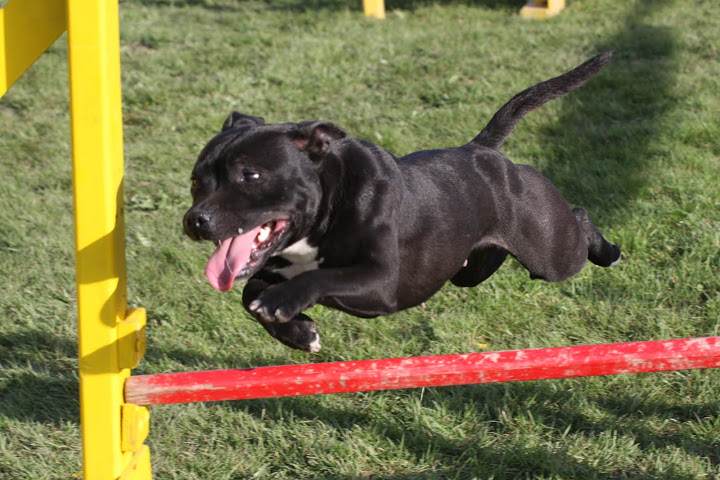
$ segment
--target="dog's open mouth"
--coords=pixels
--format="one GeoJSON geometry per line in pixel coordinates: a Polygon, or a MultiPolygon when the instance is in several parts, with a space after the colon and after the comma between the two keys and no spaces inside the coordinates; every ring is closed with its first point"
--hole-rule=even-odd
{"type": "Polygon", "coordinates": [[[267,222],[247,232],[240,230],[238,235],[216,242],[217,247],[207,264],[205,272],[210,284],[217,290],[226,291],[232,288],[235,279],[251,277],[264,263],[265,259],[272,248],[280,239],[287,228],[288,224],[286,220],[279,219],[267,222]]]}

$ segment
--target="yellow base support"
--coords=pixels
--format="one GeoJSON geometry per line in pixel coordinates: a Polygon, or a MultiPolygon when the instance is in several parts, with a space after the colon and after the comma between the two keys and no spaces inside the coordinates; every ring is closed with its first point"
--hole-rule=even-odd
{"type": "Polygon", "coordinates": [[[146,320],[146,311],[142,307],[129,311],[126,318],[118,323],[117,327],[118,349],[118,366],[122,369],[133,369],[137,367],[145,353],[146,343],[146,334],[145,330],[146,320]]]}
{"type": "Polygon", "coordinates": [[[123,452],[140,452],[144,446],[143,443],[147,437],[149,432],[149,410],[145,407],[132,404],[122,404],[122,439],[121,448],[123,452]]]}
{"type": "Polygon", "coordinates": [[[143,445],[141,449],[133,455],[131,461],[124,472],[117,480],[145,480],[151,478],[150,455],[149,449],[147,446],[143,445]]]}
{"type": "Polygon", "coordinates": [[[565,0],[531,0],[526,6],[522,8],[520,13],[522,17],[527,18],[542,19],[550,17],[555,15],[565,8],[565,0]]]}

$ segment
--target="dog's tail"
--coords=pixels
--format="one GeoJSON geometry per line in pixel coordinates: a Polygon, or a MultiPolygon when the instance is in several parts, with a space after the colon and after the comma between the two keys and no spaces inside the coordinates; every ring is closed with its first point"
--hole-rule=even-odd
{"type": "Polygon", "coordinates": [[[502,145],[515,126],[526,114],[553,99],[570,92],[583,84],[599,72],[612,56],[612,52],[608,51],[600,54],[587,61],[574,69],[562,75],[537,84],[516,95],[501,108],[493,117],[484,129],[472,140],[471,144],[497,149],[502,145]]]}

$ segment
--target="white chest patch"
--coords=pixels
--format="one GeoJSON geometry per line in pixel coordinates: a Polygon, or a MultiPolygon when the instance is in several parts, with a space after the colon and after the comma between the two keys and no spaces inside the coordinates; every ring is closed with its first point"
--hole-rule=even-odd
{"type": "Polygon", "coordinates": [[[289,279],[304,272],[318,269],[322,259],[317,258],[318,251],[317,247],[314,247],[309,244],[306,238],[304,238],[284,249],[278,255],[292,264],[275,271],[287,279],[289,279]]]}

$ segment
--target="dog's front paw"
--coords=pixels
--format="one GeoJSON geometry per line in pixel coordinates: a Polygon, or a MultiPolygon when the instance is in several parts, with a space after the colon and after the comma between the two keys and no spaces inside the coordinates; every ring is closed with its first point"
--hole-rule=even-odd
{"type": "Polygon", "coordinates": [[[277,286],[271,286],[259,294],[259,296],[248,305],[248,309],[259,321],[271,323],[274,322],[284,323],[288,322],[298,315],[302,310],[308,306],[302,299],[303,294],[289,294],[277,286]]]}
{"type": "MultiPolygon", "coordinates": [[[[269,323],[288,323],[294,316],[291,310],[285,306],[273,306],[272,302],[266,302],[260,299],[256,299],[248,307],[251,314],[255,315],[258,320],[269,323]]],[[[295,313],[296,315],[299,311],[295,313]]]]}

